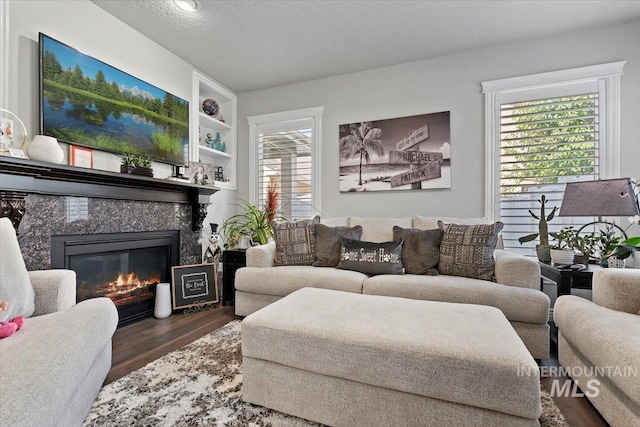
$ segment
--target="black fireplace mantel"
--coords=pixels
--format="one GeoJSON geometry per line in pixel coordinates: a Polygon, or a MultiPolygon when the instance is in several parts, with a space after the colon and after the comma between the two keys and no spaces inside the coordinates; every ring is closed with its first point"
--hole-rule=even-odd
{"type": "MultiPolygon", "coordinates": [[[[13,216],[10,211],[20,211],[19,201],[29,194],[35,194],[146,201],[177,203],[190,203],[193,207],[193,230],[200,229],[210,194],[214,194],[219,188],[188,183],[121,173],[56,164],[46,162],[0,156],[0,198],[2,202],[2,210],[0,216],[13,216]]],[[[16,228],[19,220],[12,219],[16,228]]]]}

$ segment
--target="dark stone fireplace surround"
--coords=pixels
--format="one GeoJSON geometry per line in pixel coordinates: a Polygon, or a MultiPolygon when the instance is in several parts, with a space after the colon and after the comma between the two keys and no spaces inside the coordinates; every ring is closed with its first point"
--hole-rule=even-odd
{"type": "Polygon", "coordinates": [[[51,269],[51,235],[83,235],[92,234],[176,230],[180,231],[180,265],[197,264],[200,260],[199,232],[209,201],[209,196],[215,192],[216,188],[152,178],[142,177],[15,158],[0,157],[0,188],[1,216],[9,217],[19,231],[19,243],[28,270],[51,269]]]}

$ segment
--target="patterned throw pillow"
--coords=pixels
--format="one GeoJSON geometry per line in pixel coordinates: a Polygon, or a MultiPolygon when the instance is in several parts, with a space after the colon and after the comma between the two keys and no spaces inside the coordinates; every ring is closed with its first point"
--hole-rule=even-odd
{"type": "Polygon", "coordinates": [[[358,271],[369,275],[388,274],[403,274],[404,270],[401,257],[403,241],[384,242],[380,243],[341,238],[341,245],[340,260],[337,268],[342,269],[358,271]]]}
{"type": "Polygon", "coordinates": [[[360,240],[362,233],[362,227],[358,225],[354,227],[350,227],[340,226],[332,227],[322,224],[315,224],[315,259],[312,265],[317,266],[337,267],[339,263],[341,248],[340,239],[345,238],[353,240],[360,240]]]}
{"type": "Polygon", "coordinates": [[[397,226],[393,226],[393,241],[403,240],[402,255],[402,263],[406,273],[410,274],[427,275],[438,275],[437,267],[440,256],[440,248],[442,237],[444,233],[441,229],[422,230],[414,229],[407,229],[397,226]]]}
{"type": "Polygon", "coordinates": [[[440,248],[440,257],[438,268],[440,274],[473,278],[491,281],[494,277],[495,263],[493,255],[498,239],[498,233],[503,229],[503,222],[498,222],[491,224],[469,225],[448,224],[438,221],[438,225],[444,232],[440,248]]]}
{"type": "Polygon", "coordinates": [[[293,222],[274,223],[272,226],[274,233],[276,248],[274,263],[275,266],[298,265],[311,265],[314,260],[315,244],[314,225],[319,223],[321,217],[317,216],[315,218],[293,222]]]}

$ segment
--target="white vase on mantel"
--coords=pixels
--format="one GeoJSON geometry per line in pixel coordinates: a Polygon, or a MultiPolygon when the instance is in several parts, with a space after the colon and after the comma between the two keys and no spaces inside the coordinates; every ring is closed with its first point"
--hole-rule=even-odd
{"type": "Polygon", "coordinates": [[[55,163],[62,163],[64,157],[64,153],[56,138],[42,135],[36,135],[27,147],[26,151],[30,159],[55,163]]]}

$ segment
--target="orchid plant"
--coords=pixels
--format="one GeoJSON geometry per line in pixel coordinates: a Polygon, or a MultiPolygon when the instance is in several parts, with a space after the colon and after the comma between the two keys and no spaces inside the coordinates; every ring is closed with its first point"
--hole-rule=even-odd
{"type": "MultiPolygon", "coordinates": [[[[640,251],[640,236],[634,236],[626,239],[616,244],[613,250],[607,257],[615,256],[619,259],[624,259],[629,257],[633,251],[640,251]]],[[[627,218],[630,223],[625,230],[625,233],[632,225],[640,225],[640,215],[636,215],[627,218]]]]}

